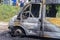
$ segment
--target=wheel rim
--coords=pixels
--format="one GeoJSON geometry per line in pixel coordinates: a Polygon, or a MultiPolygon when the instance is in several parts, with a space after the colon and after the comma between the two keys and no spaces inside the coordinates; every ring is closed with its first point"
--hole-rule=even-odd
{"type": "Polygon", "coordinates": [[[23,34],[22,30],[18,29],[17,29],[14,34],[17,35],[21,35],[19,36],[23,35],[23,34]]]}

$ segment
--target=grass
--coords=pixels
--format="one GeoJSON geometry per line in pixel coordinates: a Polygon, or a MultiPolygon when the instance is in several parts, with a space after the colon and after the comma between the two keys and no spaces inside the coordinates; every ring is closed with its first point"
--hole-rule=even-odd
{"type": "Polygon", "coordinates": [[[19,7],[7,5],[0,5],[0,21],[5,21],[6,22],[10,20],[11,18],[12,17],[18,13],[19,9],[19,7]]]}

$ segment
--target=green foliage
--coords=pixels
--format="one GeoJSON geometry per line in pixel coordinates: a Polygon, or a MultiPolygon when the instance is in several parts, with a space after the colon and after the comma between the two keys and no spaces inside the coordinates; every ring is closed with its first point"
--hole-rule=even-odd
{"type": "MultiPolygon", "coordinates": [[[[58,5],[56,5],[57,12],[56,17],[59,17],[60,19],[60,4],[58,5]]],[[[50,5],[45,6],[48,8],[45,9],[49,10],[49,6],[50,7],[52,6],[50,5]]],[[[47,12],[49,12],[48,10],[47,12]]]]}
{"type": "Polygon", "coordinates": [[[57,12],[56,17],[60,18],[60,5],[57,5],[56,10],[57,8],[57,12]]]}
{"type": "Polygon", "coordinates": [[[12,17],[17,14],[18,10],[19,12],[19,7],[7,5],[0,5],[0,21],[9,21],[11,17],[12,17]]]}

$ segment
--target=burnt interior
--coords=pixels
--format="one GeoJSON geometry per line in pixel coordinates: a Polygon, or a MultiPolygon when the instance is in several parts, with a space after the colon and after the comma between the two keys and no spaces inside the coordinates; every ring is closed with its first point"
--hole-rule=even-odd
{"type": "MultiPolygon", "coordinates": [[[[31,12],[30,10],[30,6],[29,6],[22,12],[29,11],[32,13],[34,17],[39,17],[40,5],[41,4],[32,4],[31,8],[31,12]]],[[[29,16],[29,13],[24,13],[21,15],[23,15],[27,17],[29,16]],[[25,15],[25,14],[26,14],[27,15],[25,15]]],[[[20,19],[20,17],[21,13],[19,13],[17,17],[17,19],[21,20],[20,19]]],[[[30,17],[32,17],[31,14],[30,17]]]]}
{"type": "Polygon", "coordinates": [[[31,11],[34,16],[35,17],[39,17],[40,5],[41,4],[32,4],[32,6],[31,11]]]}

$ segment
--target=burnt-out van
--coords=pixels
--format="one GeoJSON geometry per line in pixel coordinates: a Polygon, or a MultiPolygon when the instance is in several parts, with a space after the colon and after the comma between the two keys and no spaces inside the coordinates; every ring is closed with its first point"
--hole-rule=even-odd
{"type": "Polygon", "coordinates": [[[60,33],[60,28],[57,27],[60,25],[56,25],[52,22],[49,22],[48,19],[51,19],[49,18],[45,18],[46,5],[41,3],[42,2],[39,3],[31,2],[27,4],[21,9],[23,10],[19,10],[21,11],[16,15],[13,17],[12,18],[9,22],[9,27],[8,27],[10,31],[10,35],[13,36],[20,35],[18,36],[27,35],[40,36],[42,37],[43,34],[43,37],[58,38],[60,38],[59,34],[60,35],[59,31],[60,33]],[[47,19],[48,20],[46,20],[46,19],[47,19]]]}

